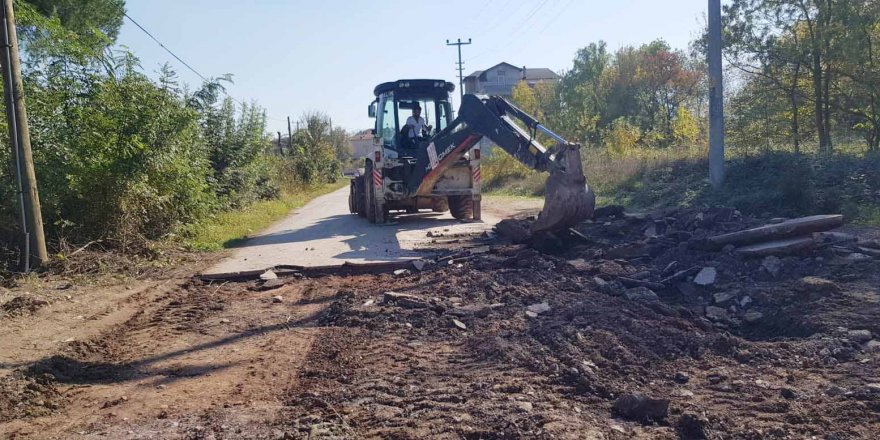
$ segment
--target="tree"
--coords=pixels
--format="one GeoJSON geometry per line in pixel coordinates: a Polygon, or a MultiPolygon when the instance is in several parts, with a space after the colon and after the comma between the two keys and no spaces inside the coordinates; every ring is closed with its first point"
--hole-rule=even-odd
{"type": "Polygon", "coordinates": [[[73,56],[80,60],[98,57],[115,42],[123,22],[125,0],[17,0],[16,5],[20,15],[19,25],[22,29],[19,34],[23,47],[32,61],[69,56],[73,56]]]}

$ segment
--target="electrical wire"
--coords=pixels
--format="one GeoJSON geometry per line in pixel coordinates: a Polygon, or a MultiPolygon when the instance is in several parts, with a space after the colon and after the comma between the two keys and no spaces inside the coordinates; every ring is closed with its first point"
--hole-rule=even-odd
{"type": "MultiPolygon", "coordinates": [[[[144,27],[131,17],[125,12],[122,14],[148,36],[162,48],[179,62],[205,82],[211,82],[208,78],[203,75],[173,52],[144,27]]],[[[231,95],[223,88],[223,93],[239,105],[244,106],[245,104],[231,95]]],[[[286,122],[286,121],[272,117],[267,114],[266,118],[281,122],[286,122]]]]}

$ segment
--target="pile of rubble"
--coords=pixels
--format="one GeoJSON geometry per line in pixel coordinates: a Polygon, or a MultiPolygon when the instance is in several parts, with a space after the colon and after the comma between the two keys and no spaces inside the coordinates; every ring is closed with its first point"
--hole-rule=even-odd
{"type": "Polygon", "coordinates": [[[516,242],[526,241],[536,248],[566,258],[570,267],[580,273],[589,275],[600,291],[635,301],[663,301],[686,305],[720,326],[735,326],[759,323],[767,315],[757,300],[769,301],[778,311],[771,287],[782,287],[794,292],[828,293],[837,290],[836,284],[827,278],[857,277],[856,272],[869,269],[870,263],[880,256],[880,240],[860,240],[857,236],[835,230],[844,224],[843,215],[821,215],[791,219],[772,219],[766,222],[744,216],[737,210],[726,208],[703,210],[669,210],[646,215],[626,214],[621,206],[598,208],[595,218],[565,232],[564,237],[533,237],[527,233],[531,219],[503,221],[497,228],[498,232],[516,242]]]}

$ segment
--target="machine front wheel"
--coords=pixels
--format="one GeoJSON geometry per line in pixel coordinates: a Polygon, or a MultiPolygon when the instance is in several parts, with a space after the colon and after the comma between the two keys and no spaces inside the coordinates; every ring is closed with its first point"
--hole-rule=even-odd
{"type": "Polygon", "coordinates": [[[448,202],[451,215],[455,218],[461,220],[469,220],[474,218],[474,202],[471,196],[448,196],[448,202]]]}

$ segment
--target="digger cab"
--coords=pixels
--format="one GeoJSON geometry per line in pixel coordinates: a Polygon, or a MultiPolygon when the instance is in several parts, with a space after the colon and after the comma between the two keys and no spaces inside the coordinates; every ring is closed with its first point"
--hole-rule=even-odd
{"type": "Polygon", "coordinates": [[[383,149],[390,149],[398,155],[408,156],[412,154],[410,150],[417,149],[421,142],[448,126],[452,121],[452,107],[449,101],[449,93],[454,90],[454,84],[441,80],[417,79],[419,80],[402,80],[380,84],[374,89],[375,99],[369,108],[369,116],[375,118],[374,143],[381,145],[383,149]],[[412,116],[414,107],[421,108],[421,117],[425,119],[426,125],[432,127],[429,132],[416,133],[405,128],[407,119],[412,116]]]}

